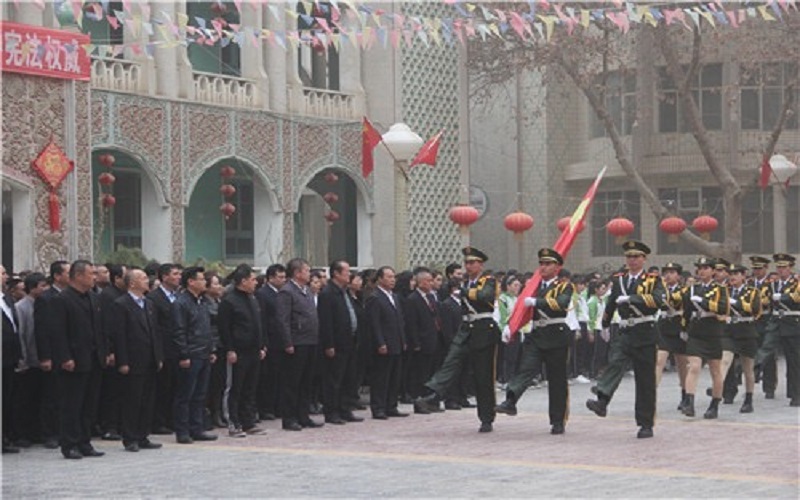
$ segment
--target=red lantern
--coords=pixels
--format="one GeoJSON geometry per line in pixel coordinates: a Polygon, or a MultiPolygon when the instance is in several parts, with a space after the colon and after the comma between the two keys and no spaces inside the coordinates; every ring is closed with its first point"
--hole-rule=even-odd
{"type": "Polygon", "coordinates": [[[236,193],[236,189],[233,185],[229,184],[224,184],[220,187],[220,191],[222,195],[226,198],[230,198],[232,196],[236,193]]]}
{"type": "Polygon", "coordinates": [[[106,172],[103,173],[98,176],[98,182],[102,185],[104,186],[108,186],[112,185],[115,181],[116,180],[114,175],[110,173],[106,172]]]}
{"type": "MultiPolygon", "coordinates": [[[[557,224],[557,228],[560,232],[564,232],[569,226],[572,217],[567,216],[558,220],[557,224]]],[[[585,223],[581,220],[576,231],[581,232],[585,229],[585,223]]]]}
{"type": "Polygon", "coordinates": [[[450,208],[449,217],[451,221],[458,225],[462,234],[468,232],[469,226],[477,221],[479,217],[479,212],[473,207],[469,205],[460,204],[450,208]]]}
{"type": "Polygon", "coordinates": [[[504,220],[504,224],[507,230],[514,232],[515,237],[519,239],[525,231],[531,229],[534,225],[534,218],[523,212],[515,212],[506,216],[504,220]]]}
{"type": "Polygon", "coordinates": [[[102,154],[98,156],[98,161],[104,166],[109,169],[113,166],[115,162],[115,158],[113,155],[106,153],[107,154],[102,154]]]}
{"type": "Polygon", "coordinates": [[[674,243],[678,241],[678,235],[682,233],[687,228],[687,224],[681,217],[671,216],[662,220],[659,225],[660,230],[668,235],[668,242],[674,243]]]}
{"type": "Polygon", "coordinates": [[[211,12],[218,17],[224,16],[227,12],[227,6],[223,3],[218,1],[213,3],[210,7],[211,12]]]}
{"type": "Polygon", "coordinates": [[[606,228],[609,234],[613,235],[617,244],[621,244],[625,241],[626,237],[634,231],[635,227],[632,221],[624,217],[620,217],[611,220],[607,223],[606,228]]]}
{"type": "Polygon", "coordinates": [[[226,221],[227,220],[235,213],[236,209],[236,207],[232,204],[228,202],[224,202],[219,208],[220,211],[223,215],[226,221]]]}
{"type": "Polygon", "coordinates": [[[325,174],[324,178],[327,183],[329,184],[333,184],[337,182],[339,178],[338,175],[332,172],[328,172],[330,173],[325,174]]]}
{"type": "Polygon", "coordinates": [[[329,225],[333,225],[332,224],[340,219],[340,215],[337,211],[333,210],[329,210],[325,215],[324,218],[327,220],[329,225]]]}
{"type": "Polygon", "coordinates": [[[101,201],[103,207],[108,208],[115,206],[116,200],[114,196],[110,194],[103,194],[101,201]]]}
{"type": "Polygon", "coordinates": [[[325,203],[331,204],[336,202],[340,199],[339,198],[337,194],[332,192],[328,192],[323,195],[323,199],[327,202],[325,203]]]}
{"type": "Polygon", "coordinates": [[[701,237],[706,240],[710,240],[710,233],[716,230],[718,226],[718,222],[716,218],[708,215],[702,215],[696,218],[695,218],[692,224],[693,228],[700,233],[701,237]]]}
{"type": "Polygon", "coordinates": [[[231,178],[236,174],[236,170],[232,167],[228,165],[224,165],[226,166],[221,167],[220,172],[221,177],[225,179],[227,179],[231,178]]]}

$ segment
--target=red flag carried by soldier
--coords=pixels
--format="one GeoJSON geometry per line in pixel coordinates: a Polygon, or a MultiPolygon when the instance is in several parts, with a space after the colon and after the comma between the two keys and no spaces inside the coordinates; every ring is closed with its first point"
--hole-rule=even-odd
{"type": "Polygon", "coordinates": [[[418,164],[424,164],[432,166],[435,166],[441,137],[444,131],[443,129],[424,144],[409,164],[409,168],[410,168],[418,164]]]}
{"type": "Polygon", "coordinates": [[[374,127],[366,117],[363,118],[362,135],[362,173],[365,178],[371,174],[374,168],[373,150],[382,140],[382,136],[374,127]]]}
{"type": "MultiPolygon", "coordinates": [[[[580,204],[571,217],[568,225],[561,234],[554,246],[554,250],[558,252],[565,260],[582,226],[595,197],[597,190],[606,170],[605,166],[588,190],[580,204]]],[[[538,269],[520,293],[520,294],[508,323],[509,329],[513,337],[521,328],[532,319],[532,308],[524,306],[524,298],[533,296],[540,286],[541,276],[538,269]]]]}

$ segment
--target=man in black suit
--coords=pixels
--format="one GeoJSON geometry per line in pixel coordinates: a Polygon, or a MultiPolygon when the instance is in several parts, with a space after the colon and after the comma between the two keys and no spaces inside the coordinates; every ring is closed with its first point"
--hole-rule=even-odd
{"type": "MultiPolygon", "coordinates": [[[[163,366],[163,341],[158,335],[154,307],[144,296],[149,288],[149,281],[145,272],[139,269],[131,269],[124,274],[123,281],[127,292],[116,299],[113,304],[115,358],[117,369],[122,378],[122,382],[119,386],[124,397],[122,404],[122,440],[126,451],[136,452],[140,449],[156,449],[161,447],[161,443],[153,443],[148,438],[152,417],[155,389],[156,372],[163,366]]],[[[110,266],[111,275],[114,276],[115,270],[110,266]]]]}
{"type": "MultiPolygon", "coordinates": [[[[442,287],[446,292],[446,298],[441,301],[439,309],[442,323],[442,328],[440,336],[440,343],[435,362],[434,372],[440,370],[452,342],[460,330],[463,320],[463,315],[461,301],[461,295],[462,279],[451,279],[442,287]]],[[[468,392],[470,372],[469,367],[465,365],[462,369],[459,381],[445,396],[445,409],[459,410],[463,407],[472,407],[467,398],[468,392]]]]}
{"type": "Polygon", "coordinates": [[[159,336],[163,340],[164,365],[157,375],[156,397],[153,428],[153,434],[171,434],[170,426],[173,422],[173,409],[178,360],[176,348],[172,340],[172,336],[174,328],[172,309],[177,296],[181,280],[182,266],[167,263],[159,266],[158,271],[159,287],[148,294],[148,298],[152,301],[156,311],[156,319],[159,336]]]}
{"type": "Polygon", "coordinates": [[[320,326],[319,335],[320,345],[324,352],[323,369],[323,404],[326,422],[334,424],[362,421],[363,419],[355,416],[346,400],[348,394],[352,393],[357,383],[355,376],[355,360],[354,353],[355,337],[358,325],[355,307],[352,303],[347,289],[350,277],[350,266],[345,260],[335,260],[330,265],[331,278],[318,297],[318,313],[320,326]]]}
{"type": "Polygon", "coordinates": [[[96,296],[91,291],[95,282],[94,267],[90,261],[76,260],[70,267],[70,286],[52,300],[52,345],[53,359],[58,369],[61,417],[60,434],[60,445],[62,453],[66,459],[101,456],[105,453],[95,450],[90,443],[91,428],[96,416],[101,372],[108,362],[107,342],[102,330],[102,309],[96,296]]]}
{"type": "Polygon", "coordinates": [[[117,325],[114,303],[117,299],[125,294],[124,276],[126,271],[125,266],[109,263],[104,266],[109,277],[109,283],[102,288],[98,296],[103,313],[103,323],[104,333],[107,339],[111,356],[111,361],[103,373],[100,396],[100,426],[103,432],[102,439],[107,440],[117,440],[121,439],[119,432],[122,422],[122,379],[115,366],[115,329],[117,325]]]}
{"type": "Polygon", "coordinates": [[[299,432],[303,427],[310,428],[320,427],[324,424],[313,421],[309,416],[311,385],[319,333],[319,322],[314,299],[307,286],[310,279],[310,266],[303,258],[294,258],[287,263],[287,273],[291,279],[280,290],[277,297],[278,324],[280,333],[282,354],[280,365],[281,402],[282,429],[299,432]]]}
{"type": "Polygon", "coordinates": [[[371,365],[370,382],[370,405],[373,419],[385,420],[389,417],[405,417],[409,414],[399,412],[397,407],[401,373],[401,356],[406,347],[403,312],[398,297],[393,291],[395,284],[395,272],[390,266],[383,266],[376,271],[376,289],[366,306],[375,348],[371,365]]]}
{"type": "Polygon", "coordinates": [[[70,264],[62,260],[57,260],[50,264],[50,280],[51,286],[34,301],[34,333],[39,361],[39,366],[42,371],[42,399],[41,403],[42,417],[42,436],[44,440],[44,447],[50,449],[58,448],[59,435],[59,412],[57,382],[53,367],[51,342],[52,330],[52,299],[69,286],[69,278],[70,264]]]}
{"type": "Polygon", "coordinates": [[[281,347],[281,341],[277,324],[277,294],[286,282],[286,268],[280,264],[273,264],[266,270],[266,283],[255,293],[261,309],[262,319],[262,326],[264,330],[267,344],[267,354],[262,362],[259,377],[257,400],[260,420],[274,420],[279,413],[279,364],[281,347]]]}
{"type": "Polygon", "coordinates": [[[3,355],[2,368],[2,413],[3,421],[2,430],[3,434],[2,453],[18,453],[19,449],[12,445],[12,411],[14,407],[14,390],[15,372],[22,358],[22,351],[19,333],[19,322],[13,300],[6,292],[6,285],[8,276],[4,267],[0,265],[0,305],[2,309],[2,351],[3,355]]]}
{"type": "Polygon", "coordinates": [[[417,268],[415,275],[417,287],[408,297],[405,321],[405,330],[409,352],[411,350],[409,376],[409,392],[412,398],[417,398],[425,395],[424,384],[433,373],[434,359],[437,353],[442,322],[439,311],[439,305],[432,288],[433,278],[431,271],[426,268],[417,268]]]}

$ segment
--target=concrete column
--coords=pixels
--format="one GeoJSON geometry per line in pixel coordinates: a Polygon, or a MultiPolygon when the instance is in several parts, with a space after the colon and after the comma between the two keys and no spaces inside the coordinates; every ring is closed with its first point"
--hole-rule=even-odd
{"type": "Polygon", "coordinates": [[[267,108],[269,101],[269,80],[264,69],[263,58],[263,45],[260,39],[254,48],[252,41],[253,29],[258,38],[263,27],[263,9],[249,3],[243,3],[241,9],[240,17],[241,21],[241,29],[244,33],[244,38],[240,46],[242,77],[255,80],[258,93],[258,106],[267,108]]]}
{"type": "MultiPolygon", "coordinates": [[[[292,50],[287,41],[287,47],[286,51],[276,43],[270,43],[263,53],[264,65],[268,77],[269,91],[269,109],[274,112],[281,113],[287,113],[287,66],[290,61],[289,55],[292,50]]],[[[279,19],[274,16],[272,10],[267,6],[263,6],[262,10],[266,28],[273,32],[286,33],[286,20],[283,8],[278,9],[279,19]]]]}
{"type": "Polygon", "coordinates": [[[409,265],[408,232],[408,181],[405,172],[409,161],[405,161],[397,160],[394,165],[394,195],[395,229],[394,233],[395,243],[395,269],[398,272],[408,269],[409,265]]]}
{"type": "Polygon", "coordinates": [[[786,192],[781,183],[776,183],[772,185],[773,197],[773,209],[774,231],[773,243],[775,252],[785,252],[787,249],[787,201],[786,192]]]}
{"type": "MultiPolygon", "coordinates": [[[[154,53],[154,64],[156,87],[156,94],[167,98],[174,99],[179,96],[180,87],[179,83],[177,50],[187,50],[182,46],[173,48],[157,47],[154,53]]],[[[177,16],[178,10],[175,2],[169,1],[151,1],[152,17],[158,19],[164,18],[162,12],[166,13],[172,21],[177,23],[177,16]]],[[[155,42],[161,42],[165,41],[162,37],[160,30],[156,27],[152,40],[155,42]]],[[[185,12],[185,5],[184,8],[181,12],[185,12]]]]}

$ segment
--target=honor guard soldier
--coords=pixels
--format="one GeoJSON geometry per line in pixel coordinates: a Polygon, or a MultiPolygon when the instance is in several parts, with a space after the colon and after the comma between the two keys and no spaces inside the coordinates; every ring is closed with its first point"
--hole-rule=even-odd
{"type": "Polygon", "coordinates": [[[597,400],[587,400],[586,406],[599,416],[605,416],[614,391],[628,363],[633,365],[636,387],[635,416],[639,428],[637,438],[652,438],[656,404],[656,344],[657,340],[656,313],[664,305],[665,295],[662,279],[655,273],[645,273],[644,266],[647,256],[651,252],[647,244],[630,239],[623,246],[628,272],[615,275],[612,280],[612,290],[604,312],[603,327],[608,329],[615,312],[621,317],[619,335],[612,344],[608,367],[598,381],[597,400]]]}
{"type": "Polygon", "coordinates": [[[770,285],[772,316],[767,329],[766,338],[757,356],[756,363],[761,364],[768,354],[773,354],[780,343],[786,358],[787,396],[791,400],[790,405],[794,407],[800,406],[800,284],[791,272],[796,259],[791,255],[784,253],[780,253],[773,256],[778,276],[770,285]]]}
{"type": "MultiPolygon", "coordinates": [[[[768,258],[760,256],[750,256],[752,276],[748,281],[748,285],[760,290],[762,313],[754,323],[759,336],[758,342],[761,349],[766,335],[767,326],[770,322],[772,313],[771,302],[771,282],[768,276],[768,267],[772,261],[768,258]]],[[[771,354],[765,358],[761,365],[754,368],[755,374],[755,382],[757,383],[761,380],[766,399],[774,399],[774,393],[777,386],[777,364],[775,355],[771,354]]]]}
{"type": "Polygon", "coordinates": [[[687,370],[686,353],[686,342],[687,336],[683,327],[682,317],[683,313],[683,300],[684,290],[680,283],[683,267],[678,263],[669,263],[661,268],[661,275],[664,282],[666,297],[658,322],[658,352],[656,374],[656,386],[660,384],[661,377],[668,358],[671,353],[674,357],[678,371],[681,390],[681,399],[677,410],[681,412],[686,400],[685,382],[687,370]]]}
{"type": "Polygon", "coordinates": [[[728,370],[732,369],[734,355],[738,355],[741,361],[745,382],[746,391],[745,400],[740,410],[741,413],[753,413],[752,399],[754,387],[754,359],[758,349],[758,334],[755,328],[755,320],[761,315],[761,299],[760,292],[755,288],[745,284],[747,268],[740,265],[731,265],[729,277],[730,314],[727,320],[723,341],[722,374],[724,378],[728,370]]]}
{"type": "Polygon", "coordinates": [[[688,328],[687,356],[688,360],[688,370],[686,382],[687,400],[683,410],[684,415],[691,417],[695,416],[694,397],[703,359],[707,361],[712,380],[712,401],[703,418],[713,419],[718,417],[718,405],[721,400],[723,379],[721,369],[723,324],[728,314],[729,302],[727,288],[714,281],[713,276],[715,260],[707,257],[701,257],[695,264],[699,281],[687,289],[684,299],[684,321],[688,328]]]}
{"type": "Polygon", "coordinates": [[[512,415],[517,415],[516,402],[530,385],[537,372],[537,368],[542,362],[547,373],[551,434],[563,434],[568,414],[568,396],[567,365],[569,348],[572,332],[566,322],[567,312],[571,303],[574,287],[568,280],[558,278],[559,272],[563,264],[563,258],[557,251],[543,247],[538,253],[540,275],[542,279],[541,284],[534,297],[525,297],[524,304],[528,307],[533,307],[533,329],[531,334],[525,336],[522,357],[518,371],[508,384],[506,400],[496,408],[497,412],[512,415]]]}
{"type": "Polygon", "coordinates": [[[432,393],[417,399],[414,404],[415,412],[422,413],[440,411],[439,403],[459,381],[463,365],[469,361],[473,372],[478,414],[481,424],[479,432],[491,432],[495,414],[495,363],[497,346],[500,340],[500,331],[493,318],[493,313],[497,292],[496,280],[489,274],[484,274],[483,267],[488,258],[486,254],[473,247],[466,247],[461,251],[464,256],[466,273],[465,286],[461,292],[463,319],[461,329],[452,341],[446,358],[442,366],[425,385],[432,393]]]}

